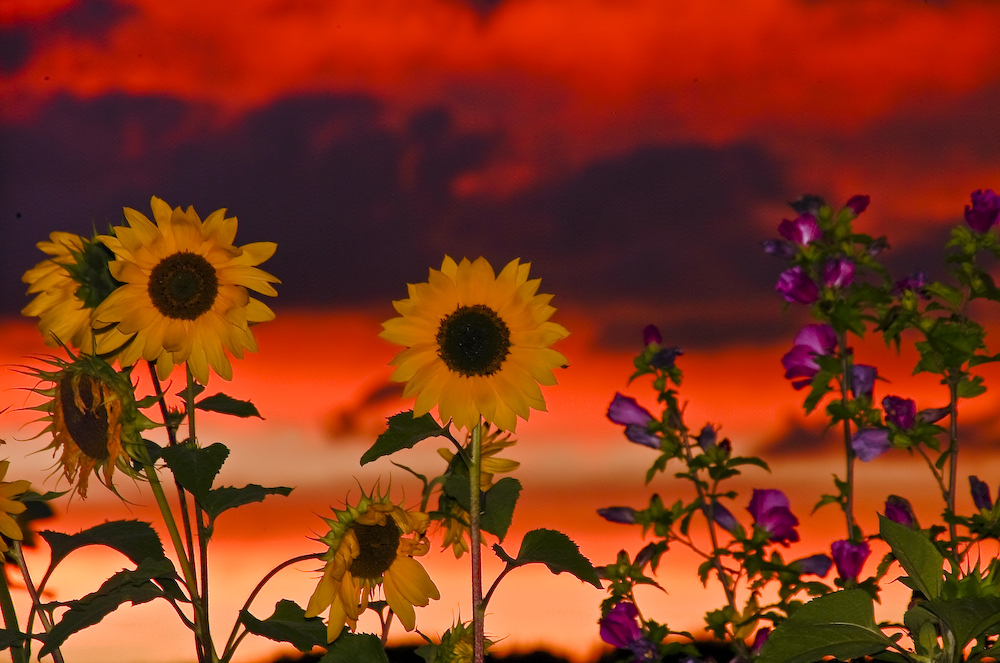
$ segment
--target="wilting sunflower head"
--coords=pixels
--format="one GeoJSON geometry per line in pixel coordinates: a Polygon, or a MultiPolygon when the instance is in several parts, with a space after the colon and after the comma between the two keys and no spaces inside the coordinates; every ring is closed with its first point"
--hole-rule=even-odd
{"type": "Polygon", "coordinates": [[[28,285],[27,294],[35,297],[21,312],[26,316],[39,318],[38,327],[47,344],[54,347],[63,344],[89,354],[95,351],[95,336],[106,336],[102,343],[108,353],[115,350],[126,340],[107,328],[93,329],[93,311],[120,285],[111,275],[107,264],[114,254],[97,239],[85,239],[75,234],[63,232],[52,232],[48,241],[39,242],[38,248],[50,256],[22,275],[22,281],[28,285]]]}
{"type": "Polygon", "coordinates": [[[569,335],[564,327],[548,320],[556,310],[550,305],[551,295],[537,295],[540,279],[528,280],[529,264],[513,260],[497,276],[486,259],[455,261],[446,256],[440,270],[431,269],[428,282],[408,286],[409,298],[392,303],[400,316],[384,322],[381,337],[405,347],[392,361],[394,382],[406,382],[404,397],[416,396],[414,416],[423,416],[436,405],[442,422],[451,419],[457,427],[470,430],[483,420],[503,430],[514,431],[518,417],[527,420],[531,408],[545,411],[545,402],[538,384],[551,385],[556,382],[552,369],[567,365],[566,357],[548,346],[569,335]]]}
{"type": "MultiPolygon", "coordinates": [[[[277,293],[271,284],[280,281],[257,266],[272,256],[277,246],[271,242],[257,242],[238,247],[233,244],[237,228],[237,218],[225,216],[225,209],[218,209],[202,221],[192,207],[171,209],[165,201],[155,197],[150,200],[155,223],[138,211],[126,207],[124,211],[128,226],[114,227],[114,236],[100,236],[115,257],[108,267],[113,277],[123,283],[94,311],[95,324],[112,325],[129,340],[118,356],[119,365],[130,366],[140,358],[156,362],[159,378],[165,379],[176,364],[187,362],[195,378],[203,385],[209,380],[209,368],[224,379],[232,379],[232,368],[227,352],[241,359],[245,350],[256,351],[258,347],[249,325],[273,319],[275,315],[267,305],[249,295],[248,290],[274,297],[277,293]]],[[[107,347],[98,342],[99,352],[107,347]]]]}
{"type": "Polygon", "coordinates": [[[48,446],[58,458],[57,467],[82,498],[86,497],[90,473],[95,473],[103,484],[117,494],[113,482],[114,470],[118,469],[133,477],[141,476],[133,467],[132,461],[143,447],[141,432],[156,425],[138,409],[128,369],[118,372],[102,358],[90,355],[70,355],[69,362],[55,357],[44,360],[52,369],[28,368],[23,372],[38,379],[39,384],[31,390],[45,398],[44,402],[32,408],[44,413],[42,420],[49,424],[38,436],[52,432],[53,442],[48,446]]]}
{"type": "Polygon", "coordinates": [[[11,482],[3,481],[9,466],[9,460],[0,461],[0,535],[0,560],[4,559],[10,548],[5,539],[17,541],[23,540],[24,535],[15,518],[26,510],[27,506],[16,498],[29,490],[30,482],[26,480],[20,480],[11,482]]]}
{"type": "Polygon", "coordinates": [[[372,592],[380,585],[384,590],[385,600],[407,630],[415,628],[415,606],[426,606],[430,600],[440,598],[438,590],[420,563],[412,558],[425,554],[430,546],[423,535],[429,522],[427,514],[407,510],[392,503],[387,495],[379,495],[374,489],[370,495],[363,495],[356,505],[349,505],[343,510],[335,510],[335,518],[325,520],[331,529],[320,540],[329,547],[323,558],[326,562],[323,575],[307,606],[306,617],[314,617],[329,608],[328,637],[330,643],[337,638],[346,624],[352,629],[356,628],[359,615],[367,608],[372,592]]]}

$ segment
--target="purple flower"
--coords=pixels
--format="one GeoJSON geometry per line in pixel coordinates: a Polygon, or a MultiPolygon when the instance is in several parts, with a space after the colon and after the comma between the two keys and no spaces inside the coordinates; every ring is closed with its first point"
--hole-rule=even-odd
{"type": "Polygon", "coordinates": [[[851,440],[851,446],[858,458],[865,462],[871,461],[881,455],[891,447],[888,429],[882,428],[870,428],[861,430],[854,434],[851,440]]]}
{"type": "Polygon", "coordinates": [[[695,439],[702,450],[706,451],[716,445],[717,439],[717,433],[715,428],[710,424],[705,424],[695,439]]]}
{"type": "Polygon", "coordinates": [[[831,288],[840,288],[850,286],[854,279],[855,267],[853,262],[842,257],[838,257],[826,263],[824,267],[823,276],[824,286],[831,288]]]}
{"type": "Polygon", "coordinates": [[[944,407],[942,408],[930,408],[922,410],[917,413],[917,419],[924,423],[936,423],[950,414],[950,407],[944,407]]]}
{"type": "Polygon", "coordinates": [[[816,215],[826,204],[822,197],[812,194],[805,194],[789,205],[800,215],[805,214],[816,215]]]}
{"type": "MultiPolygon", "coordinates": [[[[735,534],[737,530],[740,526],[738,521],[732,513],[724,506],[716,501],[712,501],[712,514],[714,522],[721,527],[732,534],[735,534]]],[[[708,515],[708,507],[703,505],[703,511],[708,515]]]]}
{"type": "Polygon", "coordinates": [[[792,385],[795,389],[801,389],[809,385],[812,379],[819,372],[819,366],[813,358],[818,355],[827,355],[835,349],[837,343],[836,334],[831,326],[823,324],[810,324],[799,331],[794,340],[793,348],[781,358],[782,364],[786,370],[784,378],[793,380],[792,385]]]}
{"type": "Polygon", "coordinates": [[[974,475],[970,475],[969,479],[972,498],[975,507],[981,510],[989,510],[993,508],[994,504],[991,495],[989,486],[980,480],[974,475]]]}
{"type": "Polygon", "coordinates": [[[762,248],[766,254],[785,259],[789,259],[795,256],[797,251],[793,245],[785,240],[771,239],[761,241],[762,248]]]}
{"type": "Polygon", "coordinates": [[[653,343],[659,344],[662,343],[662,336],[657,326],[650,324],[643,329],[643,341],[646,346],[653,343]]]}
{"type": "Polygon", "coordinates": [[[613,506],[611,507],[597,509],[597,514],[611,522],[622,524],[636,524],[636,512],[633,508],[625,506],[613,506]]]}
{"type": "Polygon", "coordinates": [[[861,364],[854,364],[852,367],[852,392],[855,398],[863,396],[872,399],[874,384],[877,374],[877,368],[873,366],[861,364]]]}
{"type": "Polygon", "coordinates": [[[811,574],[821,577],[825,577],[828,573],[834,561],[827,555],[820,553],[791,562],[792,566],[797,567],[802,575],[811,574]]]}
{"type": "Polygon", "coordinates": [[[884,236],[876,239],[870,243],[866,251],[870,257],[877,257],[882,251],[890,247],[888,241],[884,236]]]}
{"type": "Polygon", "coordinates": [[[918,271],[894,283],[891,293],[894,296],[898,296],[907,291],[919,291],[926,285],[925,273],[922,271],[918,271]]]}
{"type": "Polygon", "coordinates": [[[871,551],[868,542],[853,543],[847,539],[832,543],[831,548],[832,556],[838,572],[839,577],[845,580],[856,580],[871,551]]]}
{"type": "Polygon", "coordinates": [[[607,416],[612,422],[625,426],[625,435],[631,442],[656,449],[660,448],[660,438],[649,430],[649,424],[655,420],[652,415],[632,398],[616,393],[607,411],[607,416]]]}
{"type": "Polygon", "coordinates": [[[758,655],[764,644],[767,640],[770,634],[771,630],[769,627],[763,627],[756,632],[751,648],[751,654],[758,655]]]}
{"type": "Polygon", "coordinates": [[[668,369],[673,367],[677,356],[684,355],[683,350],[675,346],[661,349],[650,359],[650,366],[657,369],[668,369]]]}
{"type": "Polygon", "coordinates": [[[845,207],[851,209],[855,216],[856,217],[866,210],[870,202],[870,196],[866,195],[855,195],[849,199],[845,205],[845,207]]]}
{"type": "Polygon", "coordinates": [[[991,189],[984,190],[977,190],[970,195],[972,204],[965,207],[964,214],[966,221],[972,230],[979,233],[985,233],[996,224],[1000,213],[1000,197],[991,189]]]}
{"type": "Polygon", "coordinates": [[[799,540],[799,535],[793,528],[800,523],[790,510],[788,499],[781,490],[773,489],[754,489],[750,503],[747,508],[754,520],[754,525],[759,527],[768,533],[769,540],[785,545],[799,540]]]}
{"type": "Polygon", "coordinates": [[[821,237],[821,231],[815,217],[812,214],[806,213],[801,214],[793,221],[785,219],[779,224],[778,231],[781,236],[791,242],[804,246],[821,237]]]}
{"type": "Polygon", "coordinates": [[[633,603],[623,601],[615,605],[606,616],[599,621],[601,639],[608,644],[617,648],[629,648],[633,642],[642,638],[642,632],[636,621],[639,611],[633,603]]]}
{"type": "Polygon", "coordinates": [[[885,413],[886,422],[894,425],[901,430],[908,430],[914,426],[916,419],[916,406],[914,400],[907,398],[903,398],[893,395],[889,395],[882,399],[882,406],[885,413]]]}
{"type": "Polygon", "coordinates": [[[806,304],[810,304],[816,301],[819,295],[817,286],[806,274],[801,266],[795,266],[782,272],[775,286],[775,290],[782,295],[786,301],[806,304]]]}
{"type": "Polygon", "coordinates": [[[636,554],[633,564],[640,569],[644,568],[652,559],[657,549],[657,543],[653,542],[648,544],[636,554]]]}
{"type": "Polygon", "coordinates": [[[914,528],[918,527],[917,521],[910,502],[904,498],[896,495],[890,495],[887,499],[885,505],[885,516],[892,521],[910,528],[914,528]]]}

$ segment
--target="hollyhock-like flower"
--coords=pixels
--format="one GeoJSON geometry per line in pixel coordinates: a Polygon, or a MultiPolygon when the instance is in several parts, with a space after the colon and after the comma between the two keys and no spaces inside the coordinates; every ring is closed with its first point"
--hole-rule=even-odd
{"type": "Polygon", "coordinates": [[[658,437],[649,431],[649,424],[655,420],[652,415],[632,398],[616,393],[607,411],[607,417],[614,423],[625,426],[625,436],[634,443],[656,449],[660,449],[660,441],[658,437]]]}
{"type": "Polygon", "coordinates": [[[788,302],[810,304],[818,300],[819,292],[817,286],[805,272],[801,266],[794,266],[782,272],[775,286],[775,290],[788,302]]]}
{"type": "Polygon", "coordinates": [[[833,560],[825,554],[820,553],[793,561],[791,565],[795,567],[804,575],[810,574],[825,578],[833,564],[833,560]]]}
{"type": "Polygon", "coordinates": [[[662,335],[657,326],[650,324],[645,327],[643,331],[643,341],[644,345],[649,345],[653,343],[659,344],[662,343],[662,335]]]}
{"type": "MultiPolygon", "coordinates": [[[[727,508],[717,501],[712,501],[712,516],[715,523],[732,534],[735,534],[737,530],[740,526],[738,521],[732,513],[727,508]]],[[[707,515],[708,511],[708,507],[704,505],[703,510],[707,515]]]]}
{"type": "Polygon", "coordinates": [[[836,333],[831,326],[824,324],[810,324],[799,331],[794,340],[793,348],[781,358],[782,364],[786,370],[785,378],[793,381],[792,385],[796,390],[804,388],[809,385],[812,379],[819,372],[819,366],[813,358],[818,355],[827,355],[835,350],[837,343],[836,333]]]}
{"type": "Polygon", "coordinates": [[[981,510],[989,510],[993,508],[994,504],[991,495],[990,489],[988,485],[980,480],[974,475],[969,476],[971,496],[975,507],[981,510]]]}
{"type": "Polygon", "coordinates": [[[870,428],[861,430],[854,434],[851,440],[851,446],[858,458],[865,462],[871,461],[886,452],[891,446],[888,429],[884,428],[870,428]]]}
{"type": "Polygon", "coordinates": [[[598,515],[611,522],[622,524],[636,524],[636,512],[634,508],[625,506],[613,506],[611,507],[601,508],[597,510],[598,515]]]}
{"type": "Polygon", "coordinates": [[[886,501],[884,511],[887,518],[892,521],[910,528],[914,528],[918,527],[916,518],[911,505],[907,499],[897,495],[890,495],[886,501]]]}
{"type": "Polygon", "coordinates": [[[771,629],[768,627],[763,627],[756,632],[751,648],[751,654],[758,655],[770,635],[771,629]]]}
{"type": "Polygon", "coordinates": [[[913,427],[916,421],[916,405],[914,400],[908,398],[904,398],[892,395],[889,395],[882,399],[882,406],[885,413],[886,422],[894,425],[902,430],[907,430],[913,427]]]}
{"type": "Polygon", "coordinates": [[[882,253],[885,250],[889,248],[888,240],[883,236],[872,241],[867,247],[866,252],[870,257],[876,257],[882,253]]]}
{"type": "Polygon", "coordinates": [[[701,449],[706,451],[716,445],[717,439],[717,432],[714,426],[710,424],[705,424],[695,439],[701,449]]]}
{"type": "Polygon", "coordinates": [[[632,662],[636,663],[659,660],[656,646],[644,637],[637,622],[638,610],[635,605],[629,602],[623,601],[615,605],[608,614],[599,621],[600,635],[603,641],[612,646],[621,649],[629,649],[633,654],[632,662]]]}
{"type": "Polygon", "coordinates": [[[984,190],[977,190],[971,194],[971,205],[966,205],[964,212],[965,220],[973,231],[984,234],[994,226],[1000,216],[1000,197],[991,189],[984,190]]]}
{"type": "Polygon", "coordinates": [[[851,209],[856,217],[865,211],[869,205],[870,201],[870,195],[863,195],[859,194],[854,196],[847,201],[844,207],[851,209]]]}
{"type": "Polygon", "coordinates": [[[684,354],[680,348],[675,346],[660,349],[651,359],[649,363],[652,368],[661,369],[669,369],[674,366],[676,357],[684,354]]]}
{"type": "Polygon", "coordinates": [[[767,532],[769,540],[785,545],[799,540],[799,536],[794,527],[798,525],[800,521],[790,511],[788,498],[781,490],[773,489],[754,489],[750,503],[747,508],[754,520],[754,525],[767,532]]]}
{"type": "Polygon", "coordinates": [[[941,408],[929,408],[922,410],[917,413],[917,420],[923,423],[936,423],[950,414],[950,407],[943,407],[941,408]]]}
{"type": "Polygon", "coordinates": [[[839,577],[845,580],[856,580],[871,552],[869,544],[865,541],[854,543],[848,540],[842,540],[832,543],[831,548],[832,556],[838,572],[839,577]]]}
{"type": "Polygon", "coordinates": [[[892,296],[898,296],[907,291],[919,292],[926,284],[926,279],[924,271],[918,271],[906,277],[895,282],[891,291],[892,296]]]}
{"type": "Polygon", "coordinates": [[[823,272],[823,281],[825,286],[829,288],[841,288],[849,286],[853,283],[855,272],[855,266],[853,262],[840,256],[826,263],[823,272]]]}
{"type": "Polygon", "coordinates": [[[877,376],[877,368],[873,366],[861,364],[854,364],[852,367],[852,392],[855,398],[864,396],[870,399],[872,397],[875,380],[877,376]]]}
{"type": "Polygon", "coordinates": [[[804,247],[822,236],[816,217],[809,213],[805,213],[800,215],[794,220],[785,219],[779,224],[778,231],[780,235],[789,241],[804,247]]]}

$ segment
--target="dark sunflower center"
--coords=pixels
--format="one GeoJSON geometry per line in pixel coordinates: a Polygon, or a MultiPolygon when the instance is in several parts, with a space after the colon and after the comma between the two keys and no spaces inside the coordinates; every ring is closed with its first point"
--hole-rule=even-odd
{"type": "Polygon", "coordinates": [[[153,303],[164,316],[175,319],[194,320],[211,308],[218,293],[218,278],[214,267],[202,256],[188,252],[180,252],[171,255],[161,261],[151,272],[148,287],[148,292],[153,303]]]}
{"type": "Polygon", "coordinates": [[[488,306],[479,304],[472,306],[461,306],[441,321],[436,338],[439,348],[439,356],[449,369],[464,376],[488,376],[499,370],[510,351],[510,330],[504,321],[488,306]]]}
{"type": "Polygon", "coordinates": [[[360,554],[351,564],[350,571],[353,576],[365,579],[380,579],[395,559],[400,539],[400,532],[398,526],[392,518],[388,517],[384,525],[371,525],[355,524],[351,526],[358,540],[360,550],[360,554]]]}
{"type": "Polygon", "coordinates": [[[109,457],[108,444],[109,425],[107,408],[94,397],[99,391],[99,382],[88,375],[81,376],[75,392],[73,386],[73,378],[69,375],[64,375],[59,379],[58,387],[65,428],[79,448],[88,456],[101,462],[109,457]],[[81,410],[76,397],[79,393],[79,401],[84,406],[81,410]]]}

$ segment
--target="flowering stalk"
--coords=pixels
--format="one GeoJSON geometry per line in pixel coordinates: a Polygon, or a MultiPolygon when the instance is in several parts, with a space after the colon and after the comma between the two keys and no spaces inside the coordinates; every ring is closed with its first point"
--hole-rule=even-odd
{"type": "Polygon", "coordinates": [[[471,435],[471,463],[469,467],[470,509],[470,545],[472,576],[472,598],[474,638],[473,651],[475,663],[484,663],[484,629],[485,607],[482,592],[481,510],[480,501],[481,461],[481,439],[482,425],[481,421],[473,429],[471,435]]]}
{"type": "MultiPolygon", "coordinates": [[[[847,489],[843,506],[845,516],[848,540],[854,540],[855,529],[853,513],[854,491],[854,474],[855,454],[852,444],[852,438],[849,418],[844,418],[842,423],[844,440],[847,489]]],[[[841,354],[842,359],[841,400],[846,409],[848,402],[848,395],[852,389],[852,360],[847,348],[846,331],[838,331],[837,336],[838,350],[841,354]]]]}

